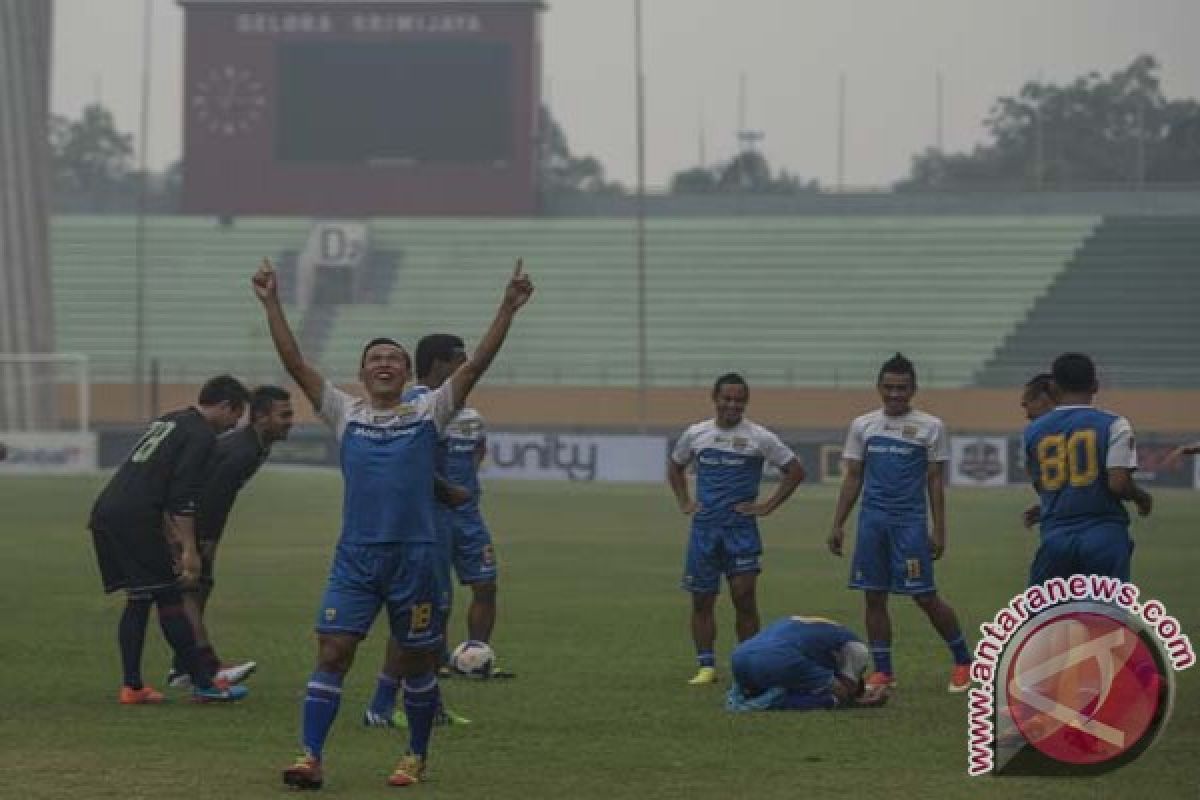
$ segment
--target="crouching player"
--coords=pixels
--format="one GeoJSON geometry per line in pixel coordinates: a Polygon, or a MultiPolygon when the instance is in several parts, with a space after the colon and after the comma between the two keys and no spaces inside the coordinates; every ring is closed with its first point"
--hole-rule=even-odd
{"type": "Polygon", "coordinates": [[[726,709],[735,712],[774,710],[790,710],[797,711],[882,706],[889,696],[885,685],[865,687],[863,679],[869,660],[869,649],[851,630],[832,621],[817,617],[793,616],[780,619],[736,647],[732,655],[733,685],[727,693],[726,709]]]}

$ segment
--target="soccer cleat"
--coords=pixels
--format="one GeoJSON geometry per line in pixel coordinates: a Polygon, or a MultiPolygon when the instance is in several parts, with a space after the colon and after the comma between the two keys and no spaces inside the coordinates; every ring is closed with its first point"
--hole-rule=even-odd
{"type": "Polygon", "coordinates": [[[880,707],[886,704],[890,695],[890,689],[885,685],[877,684],[875,685],[867,685],[861,695],[852,702],[853,706],[865,708],[880,707]]]}
{"type": "Polygon", "coordinates": [[[487,677],[494,680],[504,680],[516,678],[516,673],[510,670],[494,667],[493,668],[487,677]]]}
{"type": "Polygon", "coordinates": [[[967,691],[971,686],[970,664],[960,664],[954,666],[949,682],[947,686],[947,691],[951,693],[961,693],[967,691]]]}
{"type": "Polygon", "coordinates": [[[402,757],[387,782],[392,787],[405,787],[417,784],[424,779],[425,761],[423,757],[411,753],[402,757]]]}
{"type": "Polygon", "coordinates": [[[192,682],[189,674],[172,668],[169,672],[167,678],[167,684],[170,688],[185,689],[192,687],[192,682]]]}
{"type": "Polygon", "coordinates": [[[200,703],[228,703],[240,701],[248,695],[249,691],[246,687],[230,685],[227,681],[216,679],[211,686],[205,689],[193,687],[192,694],[193,702],[200,703]]]}
{"type": "MultiPolygon", "coordinates": [[[[471,720],[443,706],[438,711],[434,719],[434,725],[438,727],[460,727],[473,724],[471,720]]],[[[409,726],[407,716],[403,710],[397,710],[392,716],[388,726],[407,730],[409,726]]]]}
{"type": "Polygon", "coordinates": [[[137,689],[127,686],[122,686],[119,693],[119,703],[126,705],[159,704],[164,701],[164,695],[160,692],[148,686],[137,689]]]}
{"type": "Polygon", "coordinates": [[[393,728],[397,726],[394,720],[397,715],[403,716],[403,712],[397,712],[392,715],[382,714],[367,708],[363,715],[363,724],[365,727],[384,728],[393,728]]]}
{"type": "Polygon", "coordinates": [[[699,668],[697,672],[688,682],[689,685],[704,685],[715,684],[718,680],[717,673],[714,667],[705,666],[699,668]]]}
{"type": "Polygon", "coordinates": [[[323,775],[320,761],[310,754],[306,753],[298,757],[295,763],[290,767],[284,770],[282,774],[283,784],[299,790],[320,789],[323,784],[323,775]]]}
{"type": "Polygon", "coordinates": [[[897,684],[894,674],[877,671],[872,673],[866,678],[865,683],[866,687],[884,687],[890,689],[894,689],[897,684]]]}
{"type": "Polygon", "coordinates": [[[448,664],[444,664],[438,667],[437,673],[439,680],[449,679],[454,677],[456,673],[448,664]]]}
{"type": "Polygon", "coordinates": [[[231,685],[236,685],[241,683],[253,674],[257,668],[257,663],[253,661],[247,661],[235,664],[223,664],[216,674],[216,679],[226,681],[231,685]]]}

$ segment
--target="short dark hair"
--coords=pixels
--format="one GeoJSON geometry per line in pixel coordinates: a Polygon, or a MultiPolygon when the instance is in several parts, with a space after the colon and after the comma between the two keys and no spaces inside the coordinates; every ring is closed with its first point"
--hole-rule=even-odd
{"type": "Polygon", "coordinates": [[[1094,392],[1097,387],[1097,375],[1095,365],[1091,358],[1085,354],[1074,352],[1060,354],[1054,361],[1052,367],[1052,374],[1054,382],[1063,392],[1082,393],[1094,392]]]}
{"type": "Polygon", "coordinates": [[[1027,395],[1033,396],[1046,395],[1053,399],[1057,400],[1059,393],[1059,389],[1052,374],[1048,372],[1043,372],[1037,374],[1027,381],[1024,388],[1027,395]]]}
{"type": "Polygon", "coordinates": [[[252,420],[270,413],[275,402],[288,402],[291,397],[288,391],[280,387],[272,385],[264,385],[255,388],[251,394],[250,401],[250,414],[252,420]]]}
{"type": "Polygon", "coordinates": [[[416,373],[418,380],[422,380],[430,374],[435,361],[450,361],[458,351],[465,351],[465,344],[462,338],[452,334],[437,333],[427,335],[419,340],[416,350],[416,373]]]}
{"type": "Polygon", "coordinates": [[[712,397],[715,399],[723,386],[730,385],[742,386],[746,389],[747,399],[749,396],[749,388],[747,382],[739,373],[731,372],[720,375],[714,383],[712,390],[712,397]]]}
{"type": "Polygon", "coordinates": [[[902,353],[898,352],[882,364],[877,375],[877,383],[881,382],[885,373],[900,375],[907,375],[911,377],[914,387],[917,385],[917,376],[914,363],[902,354],[902,353]]]}
{"type": "Polygon", "coordinates": [[[229,374],[222,374],[209,379],[202,387],[198,397],[198,405],[203,406],[213,406],[228,402],[231,408],[236,409],[240,408],[244,409],[249,402],[250,398],[249,392],[241,382],[229,374]]]}
{"type": "Polygon", "coordinates": [[[367,353],[373,347],[380,344],[390,344],[400,349],[403,353],[407,365],[411,368],[411,359],[406,349],[397,341],[389,337],[377,337],[367,342],[362,351],[360,358],[360,368],[364,367],[367,353]]]}

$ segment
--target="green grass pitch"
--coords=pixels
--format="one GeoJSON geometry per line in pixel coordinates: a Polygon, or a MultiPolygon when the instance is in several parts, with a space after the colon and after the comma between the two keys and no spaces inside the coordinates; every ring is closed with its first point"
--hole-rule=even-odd
{"type": "MultiPolygon", "coordinates": [[[[516,681],[492,684],[446,683],[448,703],[476,724],[435,733],[429,783],[406,791],[413,796],[512,798],[992,798],[1196,797],[1200,783],[1200,668],[1179,674],[1177,705],[1166,734],[1143,759],[1113,774],[1091,779],[967,778],[964,697],[944,693],[949,654],[910,601],[894,602],[895,656],[900,689],[886,709],[848,713],[728,715],[721,709],[722,688],[685,686],[694,666],[687,629],[687,596],[678,589],[686,527],[665,487],[509,483],[490,486],[485,506],[502,564],[501,614],[494,643],[504,665],[520,673],[516,681]]],[[[238,707],[197,707],[176,696],[163,707],[120,707],[115,701],[120,672],[114,633],[122,598],[102,595],[84,522],[102,478],[5,478],[0,484],[0,579],[5,644],[0,722],[0,798],[270,798],[283,793],[278,773],[296,753],[299,701],[313,659],[312,623],[339,523],[341,483],[334,472],[268,470],[249,486],[235,509],[220,558],[209,624],[223,655],[260,661],[249,700],[238,707]]],[[[1021,586],[1035,540],[1016,523],[1027,491],[957,491],[949,494],[950,546],[938,569],[938,585],[971,633],[1021,586]]],[[[834,501],[830,487],[804,488],[763,526],[766,549],[760,596],[764,620],[795,612],[835,617],[861,631],[861,597],[844,588],[847,563],[828,554],[823,545],[834,501]]],[[[1154,518],[1136,523],[1135,579],[1145,596],[1159,597],[1200,645],[1200,493],[1163,491],[1154,518]]],[[[361,728],[360,719],[379,665],[384,637],[379,626],[360,650],[326,754],[326,797],[394,797],[383,782],[405,742],[399,733],[361,728]]],[[[144,659],[147,679],[160,687],[168,665],[166,645],[152,623],[144,659]]],[[[721,598],[718,659],[726,665],[731,643],[731,612],[721,598]]],[[[451,638],[463,639],[460,592],[451,638]]]]}

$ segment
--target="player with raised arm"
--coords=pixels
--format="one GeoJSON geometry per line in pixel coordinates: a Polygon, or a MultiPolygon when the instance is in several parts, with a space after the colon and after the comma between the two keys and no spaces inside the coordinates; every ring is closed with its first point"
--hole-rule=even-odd
{"type": "Polygon", "coordinates": [[[438,600],[440,551],[433,521],[435,459],[438,438],[501,348],[517,312],[531,298],[534,286],[518,261],[495,316],[474,353],[440,388],[405,404],[400,401],[411,369],[408,353],[395,341],[381,337],[368,342],[361,355],[359,375],[368,399],[362,400],[339,390],[304,359],[283,313],[274,268],[266,259],[252,280],[280,361],[338,438],[344,489],[342,527],[317,622],[317,663],[307,685],[302,717],[302,755],[282,776],[286,785],[302,789],[319,789],[323,782],[322,751],[340,703],[343,681],[357,649],[381,607],[386,607],[391,633],[402,649],[403,703],[409,726],[409,748],[388,779],[389,786],[409,786],[423,780],[434,717],[441,703],[435,666],[443,628],[438,600]]]}
{"type": "Polygon", "coordinates": [[[888,689],[884,686],[866,687],[863,677],[869,662],[868,648],[851,630],[833,621],[819,617],[793,616],[779,619],[751,638],[739,644],[732,654],[732,672],[735,682],[726,695],[726,709],[735,712],[778,710],[803,711],[882,706],[887,701],[888,689]]]}
{"type": "MultiPolygon", "coordinates": [[[[250,418],[247,426],[217,439],[197,505],[195,528],[197,543],[202,562],[200,581],[184,592],[185,607],[196,633],[197,647],[211,670],[231,683],[238,684],[255,671],[257,665],[254,660],[222,665],[213,645],[203,618],[214,586],[215,556],[230,513],[239,492],[267,459],[273,444],[286,439],[293,423],[294,412],[288,391],[276,386],[261,386],[252,391],[249,402],[250,418]]],[[[190,677],[177,659],[168,677],[168,684],[174,687],[190,686],[190,677]]]]}
{"type": "Polygon", "coordinates": [[[692,595],[691,630],[698,668],[689,685],[704,685],[716,683],[715,652],[716,631],[715,606],[722,574],[729,584],[738,641],[744,641],[758,632],[760,624],[756,592],[762,547],[757,518],[767,516],[786,501],[806,475],[796,456],[773,432],[743,417],[749,398],[749,386],[739,374],[727,372],[716,380],[711,395],[716,415],[688,427],[676,443],[667,464],[668,482],[681,512],[692,517],[682,588],[692,595]],[[764,464],[778,467],[782,479],[769,499],[759,503],[758,497],[764,464]],[[696,461],[696,500],[690,497],[686,471],[691,462],[696,461]]]}
{"type": "Polygon", "coordinates": [[[181,588],[192,588],[200,578],[202,563],[196,540],[194,515],[217,434],[234,426],[242,415],[249,396],[244,386],[230,375],[220,375],[203,384],[195,406],[165,414],[151,424],[95,501],[89,521],[105,593],[124,590],[128,599],[117,629],[124,676],[118,699],[123,704],[155,704],[163,701],[163,695],[142,682],[141,663],[150,610],[157,607],[160,626],[180,665],[189,673],[196,702],[229,702],[244,698],[247,689],[218,680],[197,648],[194,632],[186,613],[181,588]]]}
{"type": "Polygon", "coordinates": [[[1143,517],[1152,512],[1152,496],[1136,484],[1133,475],[1138,466],[1133,431],[1127,419],[1092,406],[1098,387],[1095,365],[1087,355],[1065,352],[1053,364],[1053,378],[1061,393],[1058,407],[1034,420],[1025,430],[1023,442],[1030,477],[1039,495],[1041,543],[1030,568],[1029,585],[1039,584],[1051,578],[1083,574],[1099,574],[1129,581],[1133,543],[1129,531],[1129,515],[1123,503],[1132,502],[1143,517]]]}
{"type": "Polygon", "coordinates": [[[955,661],[947,691],[964,692],[970,687],[970,655],[954,610],[937,594],[932,562],[942,557],[946,547],[945,497],[944,493],[945,465],[949,458],[949,445],[942,420],[911,407],[917,386],[915,366],[899,352],[881,366],[876,383],[884,407],[856,418],[851,424],[843,451],[844,473],[828,543],[830,552],[843,556],[844,526],[861,493],[863,500],[858,522],[849,587],[864,591],[866,630],[875,670],[867,679],[868,686],[896,686],[891,659],[892,626],[888,607],[889,593],[911,596],[947,644],[955,661]]]}

